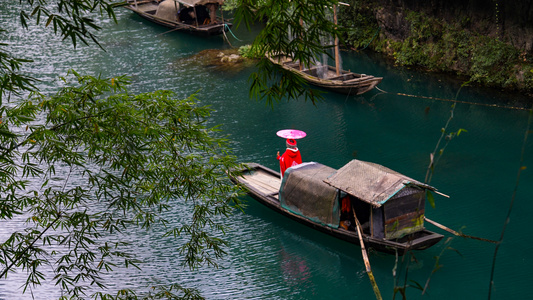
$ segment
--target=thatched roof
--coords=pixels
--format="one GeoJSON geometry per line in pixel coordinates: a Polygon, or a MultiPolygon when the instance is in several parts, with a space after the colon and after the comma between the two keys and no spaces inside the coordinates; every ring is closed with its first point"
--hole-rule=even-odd
{"type": "Polygon", "coordinates": [[[435,190],[435,188],[415,180],[378,164],[357,160],[354,159],[338,170],[335,174],[324,180],[328,184],[360,199],[376,207],[380,207],[401,190],[408,186],[414,186],[423,189],[435,190]]]}

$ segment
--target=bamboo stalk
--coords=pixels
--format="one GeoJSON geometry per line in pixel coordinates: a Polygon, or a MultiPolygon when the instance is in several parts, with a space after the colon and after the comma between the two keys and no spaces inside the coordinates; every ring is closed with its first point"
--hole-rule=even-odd
{"type": "Polygon", "coordinates": [[[198,21],[198,17],[196,9],[196,5],[194,6],[193,7],[193,8],[195,16],[195,22],[197,28],[199,25],[198,21]]]}
{"type": "Polygon", "coordinates": [[[474,239],[492,243],[497,244],[500,242],[488,239],[472,236],[466,235],[453,230],[443,225],[431,220],[424,216],[424,219],[428,222],[440,228],[453,234],[457,236],[461,236],[461,237],[474,239]]]}
{"type": "Polygon", "coordinates": [[[450,196],[437,191],[432,191],[439,195],[443,196],[447,198],[450,198],[450,196]]]}
{"type": "MultiPolygon", "coordinates": [[[[233,47],[228,38],[226,34],[226,26],[228,25],[225,25],[224,16],[222,10],[223,9],[220,9],[221,13],[221,20],[223,25],[222,32],[226,41],[227,41],[230,46],[230,47],[234,48],[233,47]]],[[[229,30],[229,27],[228,28],[229,30]]]]}
{"type": "Polygon", "coordinates": [[[377,300],[382,300],[382,296],[381,295],[374,276],[373,275],[367,253],[364,243],[362,233],[361,226],[356,216],[355,210],[354,210],[352,206],[352,209],[354,217],[356,224],[357,231],[359,238],[361,246],[362,255],[364,260],[366,271],[368,275],[372,285],[377,300]]]}
{"type": "MultiPolygon", "coordinates": [[[[335,41],[334,39],[335,49],[335,64],[336,76],[340,76],[340,56],[339,43],[339,39],[337,35],[335,35],[335,41]]],[[[333,5],[334,18],[335,30],[337,29],[337,6],[335,5],[333,5]]]]}

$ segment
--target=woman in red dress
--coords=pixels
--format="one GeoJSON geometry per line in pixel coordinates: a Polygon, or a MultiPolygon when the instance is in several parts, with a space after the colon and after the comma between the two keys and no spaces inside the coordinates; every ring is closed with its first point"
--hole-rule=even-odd
{"type": "Polygon", "coordinates": [[[302,163],[302,159],[295,139],[286,139],[286,146],[287,148],[284,154],[280,156],[279,150],[277,153],[277,159],[279,160],[280,166],[281,176],[283,177],[286,169],[288,168],[302,163]]]}

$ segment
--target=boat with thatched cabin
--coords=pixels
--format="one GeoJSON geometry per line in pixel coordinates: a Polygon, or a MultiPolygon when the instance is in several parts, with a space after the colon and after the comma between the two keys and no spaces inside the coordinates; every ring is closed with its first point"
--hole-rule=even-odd
{"type": "Polygon", "coordinates": [[[223,19],[223,15],[218,16],[217,13],[224,0],[127,0],[126,8],[134,12],[140,16],[154,23],[170,28],[174,31],[184,31],[203,36],[209,36],[218,35],[223,33],[231,28],[232,24],[223,19]]]}
{"type": "Polygon", "coordinates": [[[317,230],[343,240],[356,244],[360,243],[358,227],[366,247],[382,252],[404,254],[408,251],[425,249],[439,242],[444,236],[424,228],[424,213],[427,191],[436,191],[435,188],[420,182],[380,165],[354,159],[338,170],[315,162],[304,163],[287,169],[282,180],[279,173],[260,164],[252,163],[229,178],[235,183],[242,185],[252,197],[261,203],[279,213],[317,230]]]}

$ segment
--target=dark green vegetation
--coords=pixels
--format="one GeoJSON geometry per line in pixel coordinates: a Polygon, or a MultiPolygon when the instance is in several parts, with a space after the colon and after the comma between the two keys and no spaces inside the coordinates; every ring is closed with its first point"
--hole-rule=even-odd
{"type": "MultiPolygon", "coordinates": [[[[513,39],[513,35],[520,35],[519,31],[528,32],[527,23],[514,32],[505,31],[502,24],[503,12],[499,12],[497,2],[485,3],[490,9],[473,7],[469,8],[477,14],[486,14],[485,19],[467,11],[457,11],[453,15],[454,2],[431,11],[431,6],[439,3],[415,6],[403,3],[401,7],[396,7],[386,1],[357,1],[350,1],[351,6],[340,11],[340,23],[348,29],[344,41],[346,46],[357,49],[368,48],[391,57],[397,65],[416,67],[437,72],[451,72],[469,81],[487,86],[522,91],[528,93],[533,93],[533,55],[529,44],[513,39]]],[[[510,18],[520,19],[524,16],[510,14],[506,23],[511,23],[510,18]]]]}

